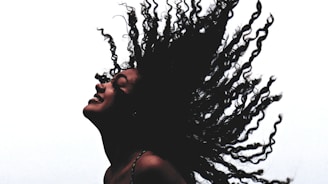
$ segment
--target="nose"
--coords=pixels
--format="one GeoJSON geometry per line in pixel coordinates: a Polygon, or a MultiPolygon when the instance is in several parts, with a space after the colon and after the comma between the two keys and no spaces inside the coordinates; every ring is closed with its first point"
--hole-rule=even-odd
{"type": "Polygon", "coordinates": [[[97,93],[100,92],[98,93],[103,93],[105,91],[105,87],[106,88],[104,83],[99,83],[96,85],[96,89],[97,93]]]}

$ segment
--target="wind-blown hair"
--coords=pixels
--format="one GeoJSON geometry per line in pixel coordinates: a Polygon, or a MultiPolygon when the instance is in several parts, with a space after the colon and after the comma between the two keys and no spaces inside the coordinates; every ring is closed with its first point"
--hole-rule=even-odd
{"type": "MultiPolygon", "coordinates": [[[[257,130],[265,116],[265,111],[270,104],[280,100],[281,95],[270,95],[270,87],[275,80],[272,76],[265,85],[261,86],[261,78],[252,78],[251,74],[253,61],[260,53],[262,49],[262,43],[267,37],[269,28],[275,20],[271,14],[262,28],[258,28],[252,36],[252,25],[259,17],[262,11],[261,2],[257,2],[255,11],[251,16],[247,24],[241,27],[229,38],[226,33],[227,22],[235,15],[233,11],[239,0],[216,0],[202,16],[200,1],[191,0],[189,4],[182,0],[172,4],[167,2],[168,10],[162,20],[157,11],[158,5],[155,1],[145,1],[141,6],[141,12],[143,16],[142,31],[137,28],[137,16],[134,8],[126,5],[128,11],[129,40],[128,49],[130,56],[125,68],[118,64],[116,52],[116,46],[111,35],[104,33],[104,29],[99,29],[110,45],[114,67],[109,73],[112,76],[126,68],[137,68],[142,78],[138,88],[135,107],[137,114],[135,119],[138,123],[135,127],[138,133],[132,134],[132,140],[146,149],[156,150],[174,163],[188,183],[196,183],[195,173],[212,183],[247,183],[251,182],[260,183],[290,183],[289,177],[285,181],[264,179],[262,169],[250,172],[239,168],[237,162],[244,163],[257,164],[265,160],[272,151],[272,147],[275,143],[274,137],[277,131],[277,126],[282,120],[281,114],[273,124],[273,130],[269,135],[267,143],[249,142],[249,138],[253,132],[257,130]],[[241,64],[240,60],[252,42],[256,46],[247,60],[241,64]],[[161,32],[159,23],[163,20],[165,25],[161,32]]],[[[104,74],[95,76],[101,81],[106,81],[108,76],[104,74]]]]}

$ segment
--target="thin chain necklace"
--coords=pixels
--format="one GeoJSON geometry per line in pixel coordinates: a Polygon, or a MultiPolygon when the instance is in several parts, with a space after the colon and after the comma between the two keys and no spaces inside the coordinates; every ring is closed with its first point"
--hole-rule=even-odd
{"type": "Polygon", "coordinates": [[[132,165],[131,171],[130,184],[134,184],[134,177],[136,164],[139,159],[146,151],[147,150],[142,150],[144,151],[141,151],[135,159],[132,165]]]}

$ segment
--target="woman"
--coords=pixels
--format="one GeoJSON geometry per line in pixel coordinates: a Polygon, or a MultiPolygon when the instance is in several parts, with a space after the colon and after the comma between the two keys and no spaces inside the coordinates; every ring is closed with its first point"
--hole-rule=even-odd
{"type": "MultiPolygon", "coordinates": [[[[85,116],[91,120],[99,129],[102,135],[106,153],[111,163],[111,167],[107,170],[104,183],[132,183],[133,179],[137,183],[186,183],[183,178],[170,162],[150,151],[143,151],[144,147],[136,141],[139,136],[137,135],[143,131],[138,131],[138,122],[133,122],[133,116],[134,116],[131,105],[132,97],[127,97],[127,96],[136,94],[135,88],[140,77],[137,69],[129,69],[123,71],[116,75],[110,82],[98,84],[96,86],[97,93],[95,95],[84,109],[85,116]]],[[[153,130],[150,127],[148,131],[153,130]]]]}
{"type": "Polygon", "coordinates": [[[257,57],[261,50],[263,41],[268,36],[268,29],[273,22],[273,16],[268,17],[266,24],[252,35],[251,26],[261,13],[261,3],[257,3],[256,10],[252,15],[248,23],[235,33],[229,41],[225,31],[227,23],[233,16],[233,9],[239,2],[235,0],[225,0],[217,1],[210,7],[205,15],[201,15],[202,8],[199,3],[192,0],[190,4],[181,1],[169,6],[169,10],[164,18],[165,24],[163,31],[158,31],[161,20],[157,12],[158,4],[154,1],[141,4],[141,12],[144,18],[142,24],[143,36],[140,40],[137,25],[137,18],[134,8],[127,6],[130,43],[128,49],[130,53],[130,60],[124,66],[118,65],[115,44],[111,35],[105,34],[103,29],[99,29],[110,45],[114,68],[102,75],[97,74],[96,78],[101,82],[96,85],[96,93],[83,110],[84,115],[98,128],[101,134],[106,154],[111,164],[105,174],[104,184],[113,183],[158,183],[173,184],[195,183],[200,177],[212,183],[232,183],[237,182],[246,183],[250,182],[261,183],[287,183],[291,181],[269,180],[262,177],[263,170],[250,172],[240,169],[236,162],[256,164],[266,159],[271,152],[277,125],[281,122],[281,116],[276,123],[267,143],[250,143],[248,139],[253,131],[257,130],[264,116],[264,110],[272,103],[280,99],[281,95],[270,95],[270,86],[275,81],[272,77],[265,86],[260,88],[260,78],[251,78],[252,61],[257,57]],[[247,62],[239,63],[239,58],[243,55],[251,42],[257,43],[247,62]],[[171,15],[175,7],[175,20],[171,15]]]}

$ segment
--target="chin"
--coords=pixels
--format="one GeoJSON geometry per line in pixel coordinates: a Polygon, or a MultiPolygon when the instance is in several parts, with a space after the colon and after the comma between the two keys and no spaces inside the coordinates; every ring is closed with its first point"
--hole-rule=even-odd
{"type": "Polygon", "coordinates": [[[94,116],[97,114],[99,114],[99,111],[101,111],[98,106],[93,105],[95,104],[90,104],[90,103],[86,105],[83,109],[83,115],[87,118],[94,116]]]}
{"type": "Polygon", "coordinates": [[[98,128],[101,123],[102,122],[106,122],[105,120],[106,118],[104,117],[108,116],[108,113],[101,111],[97,108],[93,108],[95,107],[93,106],[89,104],[90,105],[85,106],[82,111],[84,116],[85,117],[89,120],[98,128]]]}
{"type": "Polygon", "coordinates": [[[99,115],[96,115],[96,113],[92,111],[90,111],[85,108],[84,108],[82,112],[83,112],[84,117],[88,119],[98,130],[100,130],[99,121],[97,121],[97,118],[99,118],[99,115]]]}
{"type": "Polygon", "coordinates": [[[88,105],[84,107],[82,112],[83,112],[84,117],[85,117],[91,121],[92,122],[94,122],[95,118],[97,113],[91,110],[89,106],[90,105],[88,105]]]}

